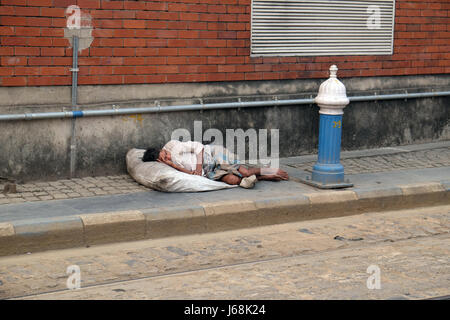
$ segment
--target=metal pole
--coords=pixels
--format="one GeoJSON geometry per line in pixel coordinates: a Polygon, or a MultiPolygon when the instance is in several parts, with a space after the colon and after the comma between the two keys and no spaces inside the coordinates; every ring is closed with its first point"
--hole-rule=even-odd
{"type": "MultiPolygon", "coordinates": [[[[78,54],[79,40],[78,36],[73,36],[73,57],[72,70],[71,68],[72,74],[72,86],[71,91],[72,95],[71,99],[72,107],[72,113],[77,111],[78,108],[77,103],[77,86],[78,70],[79,72],[78,65],[78,54]]],[[[71,124],[71,133],[70,156],[70,178],[73,178],[75,173],[76,159],[76,117],[72,117],[71,124]]]]}
{"type": "Polygon", "coordinates": [[[71,99],[71,103],[73,107],[77,105],[77,77],[79,69],[78,68],[78,54],[79,40],[78,36],[73,36],[72,41],[73,45],[72,46],[73,48],[72,67],[70,70],[72,73],[72,82],[71,99]]]}

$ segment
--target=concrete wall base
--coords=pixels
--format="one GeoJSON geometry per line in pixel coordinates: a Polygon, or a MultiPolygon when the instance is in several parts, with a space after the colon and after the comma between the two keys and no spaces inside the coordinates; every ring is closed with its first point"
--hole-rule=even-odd
{"type": "MultiPolygon", "coordinates": [[[[75,129],[76,144],[74,177],[121,174],[125,172],[125,153],[132,148],[160,147],[169,140],[174,130],[180,128],[188,129],[194,139],[194,122],[201,121],[202,133],[211,128],[218,129],[226,139],[226,129],[268,129],[268,142],[270,146],[270,129],[279,129],[279,145],[280,157],[317,153],[319,109],[316,105],[291,106],[147,114],[84,118],[76,118],[75,129]]],[[[342,143],[342,150],[366,149],[446,140],[450,140],[450,97],[351,103],[344,111],[342,143]]],[[[314,98],[323,79],[307,80],[230,82],[189,84],[103,86],[80,86],[79,91],[79,108],[83,110],[117,107],[129,107],[154,106],[157,99],[162,106],[188,104],[208,103],[234,101],[240,98],[244,101],[258,100],[314,98]]],[[[13,178],[23,182],[66,178],[70,176],[70,148],[72,132],[72,119],[67,119],[2,122],[0,128],[0,177],[13,178]]],[[[58,111],[70,111],[70,87],[0,87],[0,114],[58,111]]],[[[445,91],[450,89],[450,75],[435,75],[431,76],[417,76],[356,78],[340,79],[347,86],[347,96],[429,91],[445,91]]]]}

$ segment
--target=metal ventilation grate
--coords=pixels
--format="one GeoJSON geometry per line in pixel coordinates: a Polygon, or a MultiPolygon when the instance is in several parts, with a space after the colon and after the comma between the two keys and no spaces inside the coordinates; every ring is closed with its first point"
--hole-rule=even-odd
{"type": "Polygon", "coordinates": [[[388,55],[393,53],[393,36],[395,9],[395,0],[339,1],[332,1],[265,0],[252,0],[251,52],[253,56],[307,56],[330,55],[388,55]]]}

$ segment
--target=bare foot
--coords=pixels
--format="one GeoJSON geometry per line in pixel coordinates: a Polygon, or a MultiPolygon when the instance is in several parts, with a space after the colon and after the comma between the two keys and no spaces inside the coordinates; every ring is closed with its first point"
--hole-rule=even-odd
{"type": "Polygon", "coordinates": [[[274,168],[261,168],[261,176],[264,177],[269,177],[276,180],[288,180],[289,178],[288,173],[285,171],[280,169],[274,168]]]}

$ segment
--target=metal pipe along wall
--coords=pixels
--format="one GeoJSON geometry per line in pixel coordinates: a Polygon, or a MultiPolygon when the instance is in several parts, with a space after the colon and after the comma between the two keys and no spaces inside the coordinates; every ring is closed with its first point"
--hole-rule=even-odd
{"type": "MultiPolygon", "coordinates": [[[[252,101],[248,102],[214,103],[216,104],[203,104],[156,107],[132,108],[117,108],[101,110],[81,110],[57,112],[37,113],[9,114],[0,115],[0,121],[35,120],[42,119],[73,118],[99,116],[108,116],[132,114],[157,113],[164,112],[194,111],[220,109],[238,108],[261,107],[296,105],[313,104],[315,99],[292,99],[290,100],[252,101]]],[[[380,95],[358,96],[348,97],[350,102],[388,100],[402,99],[423,98],[446,96],[450,96],[450,91],[441,91],[439,92],[431,92],[409,93],[380,95]]]]}

